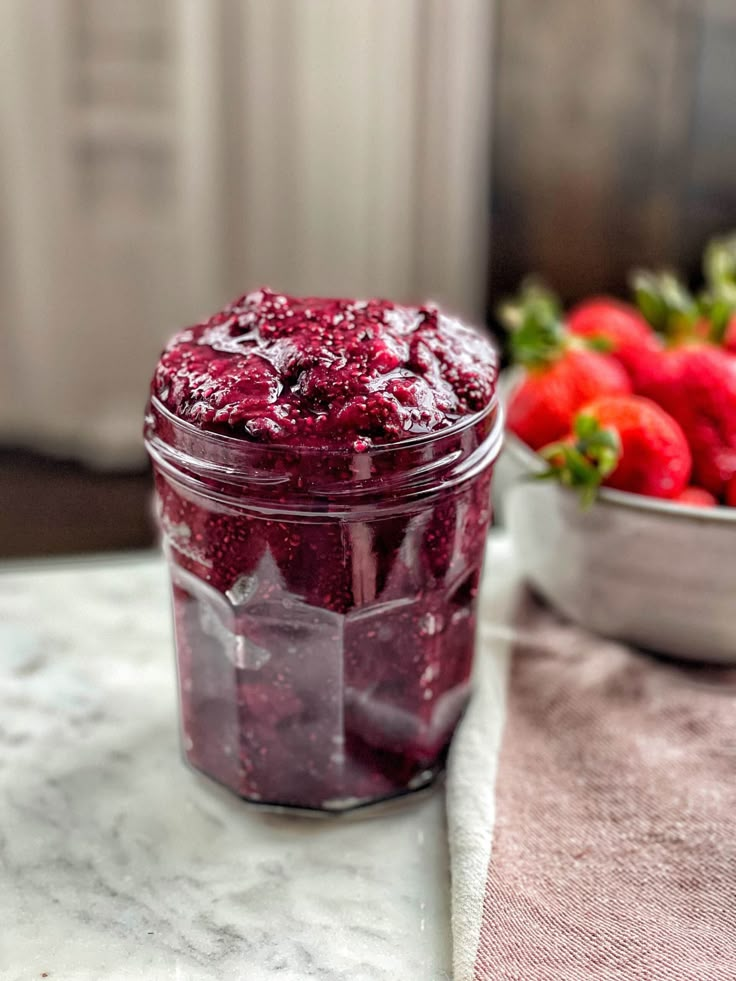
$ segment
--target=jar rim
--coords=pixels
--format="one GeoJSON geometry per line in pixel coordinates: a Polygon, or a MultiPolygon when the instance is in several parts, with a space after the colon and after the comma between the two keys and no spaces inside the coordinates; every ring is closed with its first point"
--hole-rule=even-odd
{"type": "MultiPolygon", "coordinates": [[[[333,447],[304,445],[297,443],[261,442],[204,429],[178,416],[162,403],[152,392],[149,397],[149,406],[162,416],[171,426],[192,438],[201,439],[203,443],[241,451],[248,447],[275,453],[293,453],[297,450],[300,455],[307,454],[353,457],[357,453],[352,446],[333,447]]],[[[449,426],[386,443],[371,444],[361,455],[368,457],[381,453],[418,448],[447,437],[451,438],[472,428],[495,411],[497,415],[493,428],[503,426],[498,391],[494,388],[493,394],[484,407],[471,414],[460,417],[449,426]]]]}
{"type": "Polygon", "coordinates": [[[264,443],[211,433],[175,416],[157,400],[149,401],[144,432],[145,444],[155,465],[164,476],[192,493],[211,500],[220,509],[287,515],[356,516],[366,511],[396,512],[467,481],[497,458],[503,440],[503,407],[495,396],[481,411],[462,418],[460,424],[394,443],[382,444],[360,452],[351,447],[320,451],[320,447],[264,443]]]}

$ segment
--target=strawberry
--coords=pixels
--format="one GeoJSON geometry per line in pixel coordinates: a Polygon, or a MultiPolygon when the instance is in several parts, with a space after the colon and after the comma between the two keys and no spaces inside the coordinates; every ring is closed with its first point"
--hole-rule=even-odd
{"type": "MultiPolygon", "coordinates": [[[[714,293],[707,299],[701,298],[701,305],[710,303],[709,314],[715,319],[705,322],[694,298],[670,275],[636,274],[634,286],[641,309],[668,334],[672,346],[650,362],[637,378],[636,392],[657,402],[680,424],[690,445],[693,457],[693,471],[696,482],[718,498],[722,497],[730,480],[736,473],[736,359],[720,347],[702,340],[703,323],[708,323],[715,332],[718,317],[723,318],[723,310],[715,305],[714,293]]],[[[720,298],[724,296],[724,285],[719,285],[712,267],[718,264],[711,251],[708,276],[720,298]]]]}
{"type": "Polygon", "coordinates": [[[685,488],[673,501],[690,506],[707,508],[712,507],[716,507],[718,503],[717,499],[708,491],[703,488],[692,485],[685,488]]]}
{"type": "Polygon", "coordinates": [[[692,466],[691,454],[681,428],[667,413],[650,400],[635,396],[611,396],[597,399],[584,407],[576,417],[573,430],[564,441],[546,447],[542,454],[551,464],[545,476],[556,477],[568,486],[580,488],[585,502],[592,500],[600,484],[628,492],[663,498],[677,498],[687,486],[692,466]]]}
{"type": "Polygon", "coordinates": [[[572,350],[568,351],[549,367],[531,369],[510,398],[506,423],[510,430],[534,450],[569,432],[571,420],[576,410],[596,396],[604,394],[625,394],[630,392],[630,384],[625,373],[618,364],[605,356],[592,351],[572,350]]]}
{"type": "Polygon", "coordinates": [[[610,355],[618,361],[626,371],[635,388],[640,371],[646,372],[652,357],[662,349],[662,343],[649,324],[635,307],[608,297],[596,297],[579,303],[567,314],[566,323],[569,332],[576,336],[587,338],[599,338],[608,343],[610,355]]]}
{"type": "Polygon", "coordinates": [[[717,497],[722,497],[728,483],[736,473],[736,360],[726,352],[709,344],[693,343],[667,350],[661,357],[660,362],[638,386],[639,393],[652,399],[665,409],[682,427],[692,450],[696,482],[717,497]]]}
{"type": "Polygon", "coordinates": [[[582,339],[573,337],[563,325],[557,300],[540,286],[527,284],[522,290],[520,303],[506,305],[500,312],[501,318],[511,330],[512,359],[526,368],[525,375],[510,397],[507,412],[507,424],[510,430],[534,450],[564,436],[569,431],[574,413],[583,405],[600,395],[626,394],[632,390],[629,378],[619,363],[607,355],[588,348],[582,339]]]}

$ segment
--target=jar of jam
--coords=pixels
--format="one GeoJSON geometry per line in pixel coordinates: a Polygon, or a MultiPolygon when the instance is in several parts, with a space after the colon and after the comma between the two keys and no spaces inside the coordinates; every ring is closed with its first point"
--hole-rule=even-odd
{"type": "Polygon", "coordinates": [[[258,289],[207,321],[176,335],[162,355],[153,380],[145,427],[146,444],[153,461],[161,531],[171,573],[184,752],[189,763],[251,802],[319,811],[341,811],[406,793],[430,783],[441,770],[452,735],[468,697],[475,634],[476,604],[490,512],[490,478],[503,427],[495,393],[496,357],[483,336],[432,307],[401,307],[386,301],[296,299],[258,289]]]}

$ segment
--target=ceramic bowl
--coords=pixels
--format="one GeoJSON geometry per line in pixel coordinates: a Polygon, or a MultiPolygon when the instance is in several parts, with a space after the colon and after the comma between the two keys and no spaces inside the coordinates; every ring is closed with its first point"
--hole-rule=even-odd
{"type": "Polygon", "coordinates": [[[576,493],[553,482],[533,480],[545,463],[513,434],[507,434],[505,447],[494,474],[501,514],[510,534],[522,573],[539,593],[568,618],[600,634],[661,653],[699,661],[736,663],[736,508],[698,508],[603,488],[593,506],[584,512],[576,493]]]}

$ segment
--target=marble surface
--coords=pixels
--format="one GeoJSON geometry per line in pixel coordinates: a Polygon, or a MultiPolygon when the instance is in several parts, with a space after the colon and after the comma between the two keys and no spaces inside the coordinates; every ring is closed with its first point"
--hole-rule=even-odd
{"type": "Polygon", "coordinates": [[[439,981],[450,978],[448,862],[443,795],[436,792],[373,817],[325,819],[282,817],[256,812],[186,768],[179,755],[166,570],[157,556],[8,567],[0,573],[0,979],[22,981],[47,976],[51,981],[259,979],[345,981],[439,981]]]}

